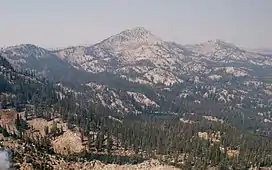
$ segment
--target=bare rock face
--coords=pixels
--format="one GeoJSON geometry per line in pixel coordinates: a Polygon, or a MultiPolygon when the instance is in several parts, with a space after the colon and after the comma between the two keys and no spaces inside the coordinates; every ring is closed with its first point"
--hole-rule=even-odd
{"type": "Polygon", "coordinates": [[[23,163],[21,166],[20,170],[33,170],[33,168],[29,165],[27,163],[23,163]]]}
{"type": "Polygon", "coordinates": [[[17,116],[18,113],[13,109],[1,109],[0,112],[0,125],[1,127],[5,127],[8,133],[13,134],[18,134],[18,132],[15,126],[15,123],[17,116]]]}
{"type": "Polygon", "coordinates": [[[90,170],[178,170],[178,168],[162,164],[157,160],[155,160],[151,159],[142,163],[134,165],[129,164],[125,165],[109,164],[105,164],[101,162],[96,160],[91,162],[81,163],[64,163],[66,162],[60,163],[61,164],[55,166],[54,169],[59,169],[57,170],[66,169],[71,169],[90,170]]]}
{"type": "Polygon", "coordinates": [[[102,169],[107,170],[177,170],[177,168],[161,164],[159,161],[155,160],[151,160],[135,165],[116,165],[112,164],[104,165],[102,163],[102,167],[96,166],[94,166],[94,170],[98,170],[102,169]]]}
{"type": "Polygon", "coordinates": [[[62,135],[57,137],[52,143],[54,150],[57,153],[65,154],[69,154],[69,152],[74,153],[78,153],[82,151],[83,150],[83,146],[79,134],[73,132],[69,130],[65,132],[62,135]]]}

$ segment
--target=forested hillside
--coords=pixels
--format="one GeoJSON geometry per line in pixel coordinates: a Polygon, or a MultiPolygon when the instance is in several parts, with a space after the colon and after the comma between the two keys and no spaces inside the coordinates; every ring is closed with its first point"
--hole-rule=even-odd
{"type": "Polygon", "coordinates": [[[1,130],[3,137],[1,145],[11,149],[13,153],[13,162],[15,167],[29,166],[34,169],[52,169],[59,164],[59,161],[74,163],[86,162],[99,159],[105,163],[112,163],[123,164],[127,163],[134,164],[153,158],[183,169],[207,169],[213,167],[220,169],[243,169],[251,167],[259,167],[272,166],[272,138],[252,133],[210,116],[203,117],[190,112],[182,118],[175,114],[159,114],[152,111],[144,110],[139,116],[134,113],[121,114],[115,110],[105,106],[92,100],[82,92],[77,92],[63,86],[54,84],[41,77],[36,76],[33,72],[20,72],[14,69],[4,58],[0,57],[1,65],[1,113],[1,130]],[[76,144],[81,147],[77,150],[70,145],[62,142],[67,141],[75,142],[77,138],[76,144]],[[75,137],[70,138],[69,133],[75,137]]]}

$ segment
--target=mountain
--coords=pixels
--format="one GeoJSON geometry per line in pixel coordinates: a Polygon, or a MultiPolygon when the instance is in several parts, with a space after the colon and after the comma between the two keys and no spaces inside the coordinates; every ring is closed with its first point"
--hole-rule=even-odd
{"type": "Polygon", "coordinates": [[[90,76],[85,74],[85,71],[78,70],[67,63],[67,61],[63,60],[54,54],[54,52],[48,50],[34,45],[28,44],[23,44],[14,46],[4,48],[0,51],[0,55],[6,59],[15,69],[20,71],[23,70],[35,71],[36,73],[56,82],[60,81],[65,82],[70,82],[71,80],[75,80],[75,82],[80,83],[77,81],[83,81],[85,77],[90,76]],[[78,73],[82,77],[76,80],[73,77],[77,77],[78,73]]]}
{"type": "Polygon", "coordinates": [[[2,49],[0,52],[15,68],[28,69],[34,70],[50,79],[63,85],[85,94],[88,101],[100,104],[122,114],[136,113],[165,114],[173,114],[181,116],[193,112],[201,116],[210,115],[227,120],[231,123],[255,131],[266,133],[271,129],[271,112],[272,92],[271,81],[272,57],[248,51],[221,40],[212,40],[200,44],[182,45],[172,42],[164,41],[144,28],[138,27],[123,31],[91,46],[78,46],[50,51],[33,45],[21,45],[2,49]]]}
{"type": "Polygon", "coordinates": [[[83,46],[71,47],[59,50],[51,51],[32,45],[19,45],[2,49],[1,54],[17,68],[28,68],[33,69],[47,76],[52,76],[57,72],[65,70],[69,72],[71,66],[77,70],[71,72],[76,72],[78,70],[96,74],[99,73],[111,73],[130,82],[149,85],[161,85],[170,86],[176,83],[182,83],[185,76],[197,75],[210,76],[208,72],[215,71],[210,66],[216,65],[220,66],[225,65],[230,67],[235,66],[234,69],[241,70],[246,74],[247,70],[240,69],[241,67],[258,69],[263,70],[263,67],[271,68],[272,63],[272,59],[269,57],[246,51],[239,48],[232,44],[219,40],[213,40],[200,44],[183,46],[172,42],[167,42],[162,40],[144,28],[138,27],[133,29],[123,31],[104,40],[94,45],[87,47],[83,46]]]}
{"type": "Polygon", "coordinates": [[[271,60],[268,58],[262,55],[244,50],[238,47],[233,44],[225,42],[221,40],[217,39],[218,40],[211,40],[205,43],[193,45],[190,46],[192,50],[198,54],[200,54],[210,58],[210,59],[218,61],[232,62],[236,60],[247,61],[254,63],[254,60],[262,60],[258,63],[263,63],[266,65],[270,65],[271,67],[271,60]]]}
{"type": "MultiPolygon", "coordinates": [[[[131,82],[142,84],[153,85],[162,84],[166,86],[170,86],[176,83],[181,83],[185,75],[199,75],[204,73],[208,76],[207,74],[214,70],[209,68],[209,66],[216,65],[220,66],[225,65],[235,66],[235,70],[238,64],[238,70],[247,65],[251,65],[250,67],[260,66],[271,67],[272,63],[271,58],[242,50],[234,45],[219,40],[209,41],[205,43],[190,46],[190,47],[164,41],[154,35],[149,31],[141,27],[128,30],[126,30],[90,47],[75,47],[58,51],[57,50],[56,55],[70,63],[76,68],[85,70],[94,73],[109,72],[114,74],[131,82]]],[[[242,74],[245,75],[247,71],[244,70],[242,74]]],[[[233,71],[239,73],[239,71],[233,71]]]]}
{"type": "Polygon", "coordinates": [[[50,52],[45,49],[38,47],[34,45],[28,44],[21,44],[23,45],[18,45],[5,48],[1,50],[1,55],[7,59],[12,65],[18,69],[22,69],[32,67],[39,63],[37,61],[47,57],[47,56],[50,52]]]}
{"type": "MultiPolygon", "coordinates": [[[[102,169],[109,166],[103,163],[128,164],[139,164],[131,167],[140,167],[153,161],[144,161],[153,158],[183,169],[248,169],[252,167],[271,166],[272,106],[271,57],[248,51],[226,42],[219,40],[215,40],[193,45],[181,45],[174,42],[164,41],[144,28],[139,27],[121,32],[91,46],[77,46],[54,50],[49,50],[33,45],[25,44],[4,48],[0,50],[0,124],[0,139],[4,140],[0,146],[11,149],[13,154],[14,168],[19,169],[25,167],[32,169],[62,169],[72,166],[78,169],[85,167],[96,167],[102,169]],[[92,161],[99,160],[104,163],[92,161]]],[[[118,167],[114,165],[108,167],[118,167]]]]}
{"type": "Polygon", "coordinates": [[[76,68],[80,68],[93,73],[110,72],[129,81],[144,84],[156,84],[161,83],[169,85],[180,81],[171,71],[173,65],[180,62],[183,51],[172,44],[162,41],[150,32],[142,28],[136,28],[131,30],[126,30],[116,35],[110,37],[97,44],[87,48],[81,47],[76,47],[72,49],[65,49],[57,52],[57,55],[69,62],[76,68]]]}

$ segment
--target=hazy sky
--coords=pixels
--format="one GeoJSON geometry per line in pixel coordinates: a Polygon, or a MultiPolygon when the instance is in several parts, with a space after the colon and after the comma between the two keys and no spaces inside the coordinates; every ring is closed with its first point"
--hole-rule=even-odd
{"type": "Polygon", "coordinates": [[[74,45],[89,44],[93,44],[125,29],[137,27],[139,26],[144,27],[163,39],[177,42],[182,44],[197,43],[204,42],[211,39],[221,39],[245,47],[265,47],[272,48],[272,0],[0,0],[0,46],[4,46],[25,43],[30,43],[46,47],[60,47],[74,45]]]}

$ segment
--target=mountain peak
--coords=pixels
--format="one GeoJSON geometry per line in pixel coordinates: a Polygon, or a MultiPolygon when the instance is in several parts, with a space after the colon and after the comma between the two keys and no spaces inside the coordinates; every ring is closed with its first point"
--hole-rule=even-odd
{"type": "Polygon", "coordinates": [[[134,27],[136,28],[128,29],[127,29],[123,31],[116,35],[114,36],[118,36],[121,37],[125,39],[131,40],[132,39],[147,39],[145,40],[151,39],[149,40],[154,39],[159,39],[159,38],[155,36],[152,32],[148,30],[143,27],[134,27]]]}
{"type": "Polygon", "coordinates": [[[143,27],[136,27],[132,29],[128,29],[121,32],[106,39],[100,43],[98,44],[112,48],[114,48],[120,50],[128,48],[128,49],[133,48],[135,48],[144,45],[152,45],[162,41],[161,39],[157,37],[149,31],[143,27]]]}
{"type": "Polygon", "coordinates": [[[148,30],[143,27],[136,27],[132,29],[127,29],[121,32],[120,34],[126,34],[134,36],[141,36],[150,35],[154,35],[151,33],[152,32],[148,30]]]}
{"type": "Polygon", "coordinates": [[[214,40],[209,40],[208,43],[218,43],[225,42],[223,40],[219,39],[212,39],[214,40]]]}
{"type": "Polygon", "coordinates": [[[212,45],[213,46],[217,46],[223,48],[239,48],[237,47],[233,44],[227,42],[219,39],[214,39],[216,40],[210,40],[206,43],[212,45]]]}
{"type": "Polygon", "coordinates": [[[32,44],[18,44],[20,45],[16,45],[8,47],[7,47],[1,50],[2,55],[11,57],[12,56],[22,56],[22,58],[33,57],[38,58],[43,56],[48,53],[49,53],[49,51],[45,49],[32,44]]]}
{"type": "Polygon", "coordinates": [[[46,50],[42,48],[32,44],[19,44],[17,45],[16,45],[5,48],[4,49],[10,50],[14,49],[14,50],[18,49],[23,50],[37,50],[35,49],[46,50]]]}

